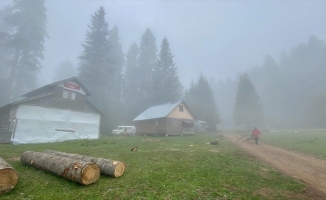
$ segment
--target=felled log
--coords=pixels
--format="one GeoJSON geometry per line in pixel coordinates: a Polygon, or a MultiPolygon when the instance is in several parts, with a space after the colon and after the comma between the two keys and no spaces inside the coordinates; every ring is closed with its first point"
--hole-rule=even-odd
{"type": "Polygon", "coordinates": [[[0,156],[0,194],[2,194],[10,191],[14,188],[18,181],[18,175],[14,168],[10,165],[3,159],[0,156]]]}
{"type": "Polygon", "coordinates": [[[47,171],[66,178],[79,183],[83,185],[88,185],[96,182],[100,177],[100,169],[96,163],[82,160],[78,160],[70,158],[59,156],[54,155],[40,152],[27,151],[22,154],[20,158],[21,162],[34,167],[41,170],[47,171]]]}
{"type": "Polygon", "coordinates": [[[52,150],[45,150],[44,153],[72,158],[75,159],[83,160],[96,163],[99,166],[101,174],[102,174],[114,177],[119,177],[123,175],[125,169],[125,165],[124,162],[107,159],[94,157],[87,156],[78,154],[74,154],[63,152],[52,150]]]}

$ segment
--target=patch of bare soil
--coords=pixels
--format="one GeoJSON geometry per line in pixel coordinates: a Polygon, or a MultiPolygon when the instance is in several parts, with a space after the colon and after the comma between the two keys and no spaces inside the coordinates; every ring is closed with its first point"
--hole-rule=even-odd
{"type": "Polygon", "coordinates": [[[223,135],[229,140],[229,141],[238,146],[253,156],[273,166],[283,173],[303,182],[308,186],[303,192],[308,198],[317,199],[326,199],[326,160],[318,159],[311,156],[306,155],[296,152],[286,150],[273,146],[265,144],[259,140],[258,146],[253,142],[238,140],[241,136],[233,133],[227,133],[223,135]]]}

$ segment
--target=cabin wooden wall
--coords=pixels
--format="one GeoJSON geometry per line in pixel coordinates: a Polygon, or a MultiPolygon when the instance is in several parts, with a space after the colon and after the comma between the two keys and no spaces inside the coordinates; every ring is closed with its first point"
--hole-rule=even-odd
{"type": "Polygon", "coordinates": [[[194,127],[192,126],[188,127],[184,127],[183,124],[183,119],[169,118],[161,118],[159,119],[152,119],[148,120],[138,121],[136,123],[137,134],[140,135],[185,135],[194,134],[195,132],[194,127]]]}
{"type": "Polygon", "coordinates": [[[85,109],[85,95],[82,94],[78,92],[76,92],[76,98],[75,100],[67,99],[63,98],[63,90],[65,89],[59,86],[56,86],[54,90],[53,95],[47,100],[46,105],[52,107],[61,108],[79,111],[84,111],[85,109]]]}
{"type": "Polygon", "coordinates": [[[152,120],[148,120],[138,121],[136,123],[136,130],[138,135],[153,134],[155,134],[156,130],[155,124],[156,126],[156,120],[154,119],[150,119],[152,120]]]}

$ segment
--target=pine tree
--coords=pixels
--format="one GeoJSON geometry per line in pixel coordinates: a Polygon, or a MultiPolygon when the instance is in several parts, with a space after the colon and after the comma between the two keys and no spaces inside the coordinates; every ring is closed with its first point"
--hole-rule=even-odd
{"type": "Polygon", "coordinates": [[[123,104],[124,102],[123,110],[125,117],[126,124],[127,123],[131,123],[131,121],[145,109],[147,105],[143,99],[143,96],[140,91],[139,84],[141,80],[140,78],[138,61],[139,51],[138,45],[134,42],[130,47],[127,53],[126,58],[126,67],[124,75],[125,79],[124,83],[123,104]]]}
{"type": "Polygon", "coordinates": [[[10,32],[14,31],[13,30],[13,27],[8,23],[7,19],[11,14],[12,10],[12,6],[4,6],[0,11],[0,95],[0,106],[7,104],[9,101],[10,90],[7,86],[8,78],[10,70],[10,60],[11,58],[10,53],[10,49],[7,48],[7,44],[10,39],[10,32]]]}
{"type": "Polygon", "coordinates": [[[112,91],[109,96],[111,105],[109,108],[110,116],[115,116],[110,119],[110,125],[112,126],[116,126],[120,124],[123,119],[122,106],[122,95],[124,91],[123,90],[123,72],[125,64],[125,56],[122,51],[122,47],[120,43],[119,30],[117,26],[114,26],[111,30],[109,36],[109,42],[112,47],[111,48],[110,53],[110,57],[112,61],[112,66],[114,69],[114,74],[112,91]]]}
{"type": "Polygon", "coordinates": [[[109,98],[112,92],[114,83],[115,71],[113,65],[112,57],[110,53],[112,47],[109,42],[109,28],[108,24],[105,20],[105,11],[103,7],[100,7],[92,16],[91,21],[91,25],[89,25],[89,29],[86,33],[86,38],[82,46],[84,50],[82,54],[79,58],[80,62],[78,69],[78,76],[81,81],[85,84],[92,93],[90,97],[91,102],[101,109],[105,116],[101,118],[101,131],[106,133],[112,130],[112,123],[114,116],[110,112],[112,109],[112,103],[109,98]]]}
{"type": "Polygon", "coordinates": [[[138,87],[142,96],[144,102],[148,102],[151,95],[150,96],[151,86],[150,86],[152,75],[152,71],[156,64],[157,60],[157,48],[155,42],[155,38],[149,28],[147,28],[146,31],[142,37],[141,43],[140,45],[138,61],[139,70],[137,74],[138,74],[140,82],[138,83],[138,87]]]}
{"type": "Polygon", "coordinates": [[[111,46],[109,43],[109,33],[108,24],[105,20],[105,11],[103,7],[100,7],[92,16],[91,21],[91,25],[89,25],[89,29],[86,33],[86,38],[82,46],[84,50],[82,54],[79,58],[80,62],[78,68],[78,77],[86,86],[92,92],[92,96],[89,98],[100,108],[104,108],[109,104],[108,99],[109,94],[112,89],[114,74],[115,73],[110,55],[111,46]]]}
{"type": "Polygon", "coordinates": [[[7,44],[10,39],[10,34],[13,30],[13,28],[11,24],[9,24],[7,19],[11,14],[12,10],[12,6],[4,6],[0,11],[0,80],[2,80],[7,79],[7,78],[9,74],[10,68],[8,67],[10,63],[10,49],[7,48],[7,44]]]}
{"type": "Polygon", "coordinates": [[[122,99],[123,82],[122,73],[124,69],[125,61],[124,55],[122,51],[122,47],[120,43],[119,30],[117,26],[114,26],[111,30],[109,36],[109,41],[112,46],[110,54],[111,58],[113,62],[112,65],[115,71],[113,95],[110,96],[114,96],[114,104],[120,104],[122,99]]]}
{"type": "Polygon", "coordinates": [[[139,53],[139,49],[137,44],[135,43],[133,43],[130,47],[127,53],[126,58],[126,67],[124,75],[124,80],[125,78],[124,85],[125,91],[124,98],[128,98],[133,96],[133,90],[134,92],[137,88],[137,84],[139,81],[139,76],[136,75],[138,68],[139,67],[137,62],[139,53]]]}
{"type": "Polygon", "coordinates": [[[209,130],[216,130],[216,125],[217,125],[221,122],[220,119],[216,105],[214,95],[212,91],[211,87],[207,79],[201,74],[197,82],[198,83],[191,82],[190,88],[186,91],[185,96],[185,100],[188,105],[195,116],[198,120],[206,121],[210,126],[209,125],[209,130]]]}
{"type": "Polygon", "coordinates": [[[186,101],[189,107],[190,105],[192,113],[197,113],[196,108],[196,100],[197,100],[195,91],[196,89],[196,84],[194,80],[192,78],[191,81],[189,88],[184,90],[184,94],[183,99],[184,97],[185,103],[186,101]]]}
{"type": "Polygon", "coordinates": [[[24,0],[13,0],[13,10],[12,14],[8,19],[10,23],[14,26],[14,32],[11,39],[8,43],[9,48],[12,50],[13,56],[12,65],[8,81],[8,88],[9,88],[16,93],[12,94],[14,100],[20,94],[29,90],[34,89],[37,85],[37,76],[40,72],[42,68],[41,62],[44,58],[43,54],[44,50],[44,42],[46,37],[48,37],[46,29],[47,20],[46,11],[44,4],[45,0],[36,0],[32,1],[24,0]]]}
{"type": "Polygon", "coordinates": [[[253,126],[261,125],[263,121],[263,110],[262,105],[260,102],[260,98],[258,95],[256,90],[249,77],[247,73],[242,73],[244,74],[240,74],[240,75],[238,83],[236,96],[234,108],[234,113],[233,117],[235,126],[236,125],[243,125],[243,124],[247,125],[248,130],[253,128],[253,126]]]}
{"type": "Polygon", "coordinates": [[[216,130],[216,125],[220,123],[220,120],[217,109],[213,93],[209,83],[207,79],[201,74],[198,80],[196,87],[196,91],[195,93],[197,97],[197,101],[198,117],[200,119],[202,119],[207,122],[210,126],[210,130],[216,130]]]}
{"type": "Polygon", "coordinates": [[[162,42],[161,49],[159,54],[159,58],[156,65],[153,69],[152,81],[151,86],[152,86],[151,99],[151,103],[155,105],[156,104],[160,104],[175,101],[181,97],[181,85],[178,78],[177,73],[177,68],[173,60],[173,56],[170,49],[169,44],[165,37],[162,42]]]}

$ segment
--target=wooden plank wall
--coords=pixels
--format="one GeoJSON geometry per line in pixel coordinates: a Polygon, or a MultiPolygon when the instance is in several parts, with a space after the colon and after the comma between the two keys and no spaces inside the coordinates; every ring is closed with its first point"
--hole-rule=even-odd
{"type": "Polygon", "coordinates": [[[195,133],[194,127],[188,127],[186,128],[182,126],[183,121],[182,119],[170,118],[162,118],[158,119],[153,119],[141,121],[137,121],[136,124],[137,134],[140,135],[191,135],[195,133]]]}

